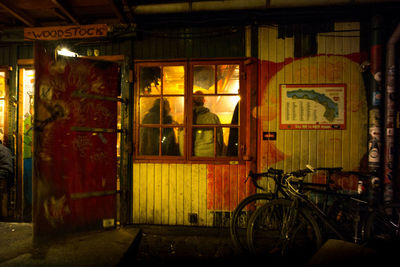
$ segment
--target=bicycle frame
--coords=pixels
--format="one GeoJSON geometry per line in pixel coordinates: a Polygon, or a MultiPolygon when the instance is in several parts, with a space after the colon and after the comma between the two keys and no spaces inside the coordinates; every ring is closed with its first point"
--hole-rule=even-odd
{"type": "MultiPolygon", "coordinates": [[[[337,226],[321,208],[314,202],[308,198],[305,194],[293,192],[288,191],[290,196],[293,201],[297,201],[300,203],[296,204],[307,208],[325,224],[339,239],[344,240],[348,239],[340,233],[337,226]]],[[[325,191],[309,188],[300,188],[303,190],[322,193],[327,195],[331,195],[345,198],[349,200],[355,201],[356,203],[368,205],[368,202],[367,202],[355,196],[351,195],[334,192],[329,191],[325,191]]],[[[358,224],[354,228],[355,234],[353,238],[356,244],[358,240],[358,236],[357,232],[358,228],[358,224]]]]}

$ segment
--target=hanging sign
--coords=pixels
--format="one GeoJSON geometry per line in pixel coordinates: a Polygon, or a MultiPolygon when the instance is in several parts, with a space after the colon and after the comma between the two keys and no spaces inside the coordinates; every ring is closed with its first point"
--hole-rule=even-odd
{"type": "Polygon", "coordinates": [[[24,28],[24,40],[48,40],[71,39],[83,39],[88,38],[103,37],[107,35],[108,30],[108,26],[105,24],[95,24],[91,25],[76,25],[66,26],[44,27],[24,28]]]}
{"type": "Polygon", "coordinates": [[[307,130],[313,129],[320,130],[345,129],[346,125],[346,84],[340,84],[282,84],[280,87],[280,129],[307,130]]]}

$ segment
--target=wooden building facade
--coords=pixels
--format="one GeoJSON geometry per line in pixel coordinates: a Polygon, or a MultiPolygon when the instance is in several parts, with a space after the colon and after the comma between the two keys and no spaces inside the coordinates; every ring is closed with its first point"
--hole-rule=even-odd
{"type": "MultiPolygon", "coordinates": [[[[119,104],[119,174],[115,177],[117,204],[115,223],[224,227],[229,224],[230,215],[240,200],[257,190],[249,183],[245,183],[247,173],[251,170],[264,172],[270,167],[291,171],[302,168],[307,164],[317,167],[341,167],[345,170],[364,170],[368,168],[369,136],[369,95],[361,68],[363,62],[370,59],[370,22],[350,19],[319,22],[310,20],[306,23],[284,22],[280,20],[275,22],[239,23],[218,26],[154,27],[138,29],[130,37],[112,38],[102,38],[94,40],[63,40],[49,41],[52,48],[67,43],[78,54],[88,56],[94,51],[101,57],[117,60],[121,70],[121,91],[119,104]],[[140,128],[154,127],[142,124],[140,98],[181,98],[184,104],[181,112],[182,120],[175,125],[175,140],[180,129],[190,133],[197,130],[189,111],[192,104],[188,102],[195,97],[195,68],[200,65],[213,66],[215,70],[222,66],[239,65],[237,79],[240,88],[234,93],[205,92],[205,96],[221,99],[227,95],[240,97],[239,122],[230,127],[233,108],[230,117],[220,124],[225,132],[224,145],[228,145],[228,133],[234,128],[239,130],[238,151],[235,155],[223,154],[197,158],[191,145],[192,138],[189,134],[185,136],[185,152],[171,157],[161,155],[144,156],[140,151],[140,128]],[[165,75],[167,67],[182,67],[182,93],[164,93],[167,83],[164,76],[159,77],[163,88],[158,95],[141,94],[141,67],[154,67],[161,66],[165,75]]],[[[27,135],[24,122],[23,101],[24,90],[22,70],[33,69],[34,52],[34,44],[29,41],[0,43],[0,73],[4,72],[8,101],[8,107],[5,120],[6,143],[16,155],[16,200],[14,216],[19,219],[29,220],[29,214],[24,213],[24,208],[32,204],[25,193],[31,189],[23,187],[28,183],[23,173],[31,170],[24,168],[24,148],[27,135]]],[[[355,180],[340,181],[345,189],[354,190],[357,185],[355,180]]],[[[217,87],[224,83],[214,71],[216,79],[210,87],[217,87]]],[[[320,181],[324,178],[318,173],[307,178],[314,181],[320,181]]],[[[159,123],[157,127],[162,130],[172,128],[159,123]]],[[[216,133],[219,128],[208,125],[216,133]]],[[[154,82],[150,87],[158,88],[154,82]]]]}

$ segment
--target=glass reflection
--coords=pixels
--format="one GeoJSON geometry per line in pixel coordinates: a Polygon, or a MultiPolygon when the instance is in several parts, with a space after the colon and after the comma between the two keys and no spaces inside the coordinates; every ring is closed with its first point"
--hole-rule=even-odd
{"type": "Polygon", "coordinates": [[[140,122],[143,124],[159,124],[160,122],[160,98],[150,97],[144,97],[140,99],[139,110],[140,118],[140,122]]]}
{"type": "Polygon", "coordinates": [[[159,155],[159,140],[160,130],[159,128],[151,127],[141,127],[140,130],[140,136],[139,151],[140,155],[159,155]]]}
{"type": "Polygon", "coordinates": [[[184,72],[184,67],[182,66],[165,66],[163,69],[163,94],[168,94],[183,95],[184,93],[184,85],[185,87],[184,80],[185,77],[184,72]]]}
{"type": "Polygon", "coordinates": [[[215,69],[214,65],[199,65],[193,67],[193,92],[200,91],[201,91],[205,94],[214,94],[215,92],[215,69]]]}
{"type": "Polygon", "coordinates": [[[140,70],[139,91],[141,95],[147,95],[152,94],[152,95],[161,93],[161,67],[141,67],[140,70]]]}
{"type": "Polygon", "coordinates": [[[218,65],[217,68],[217,93],[220,94],[238,94],[239,92],[239,65],[218,65]]]}

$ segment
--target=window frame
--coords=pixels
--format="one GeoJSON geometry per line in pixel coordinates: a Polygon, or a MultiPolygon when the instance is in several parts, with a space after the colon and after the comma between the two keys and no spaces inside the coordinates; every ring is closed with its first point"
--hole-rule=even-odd
{"type": "Polygon", "coordinates": [[[0,99],[4,101],[3,120],[4,118],[3,124],[4,126],[3,139],[2,141],[4,145],[10,145],[9,142],[8,136],[9,132],[9,123],[8,119],[9,115],[9,89],[10,91],[9,83],[11,67],[7,66],[0,66],[0,71],[5,73],[4,74],[4,81],[5,85],[4,90],[4,96],[0,98],[0,99]]]}
{"type": "MultiPolygon", "coordinates": [[[[245,59],[211,59],[185,60],[135,60],[134,107],[133,135],[134,149],[134,162],[160,162],[199,163],[206,163],[210,162],[217,163],[244,163],[243,154],[246,140],[245,136],[246,132],[245,130],[247,123],[245,114],[247,109],[246,90],[245,59]],[[140,119],[140,99],[143,97],[174,97],[183,95],[169,94],[165,95],[161,94],[144,96],[140,94],[140,68],[145,67],[156,67],[175,66],[184,66],[184,90],[183,94],[184,100],[184,119],[183,124],[174,125],[173,127],[183,127],[185,131],[184,155],[173,156],[163,155],[140,155],[139,151],[140,133],[141,124],[140,119]],[[214,94],[205,94],[204,96],[220,95],[227,96],[240,96],[238,120],[238,126],[232,127],[232,124],[208,125],[200,125],[193,127],[193,119],[192,112],[193,87],[194,81],[193,68],[200,65],[215,65],[215,78],[217,75],[217,65],[239,65],[239,90],[238,94],[218,94],[216,85],[214,94]],[[213,127],[215,132],[217,128],[238,128],[238,156],[229,156],[199,157],[193,155],[193,148],[190,144],[192,143],[192,137],[191,133],[193,129],[203,127],[213,127]]],[[[214,146],[216,146],[216,136],[214,133],[214,146]]],[[[161,80],[164,78],[161,72],[161,80]]],[[[216,78],[214,84],[218,82],[216,78]]],[[[160,120],[160,126],[162,125],[160,120]]]]}

